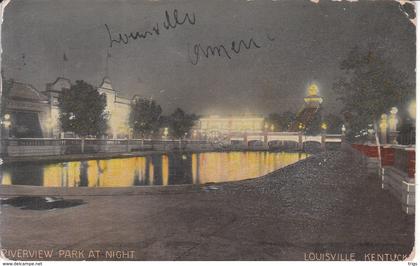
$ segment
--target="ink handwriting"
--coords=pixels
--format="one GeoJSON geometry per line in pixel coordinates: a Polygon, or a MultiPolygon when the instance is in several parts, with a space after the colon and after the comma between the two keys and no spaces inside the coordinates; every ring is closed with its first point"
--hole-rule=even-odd
{"type": "Polygon", "coordinates": [[[109,45],[111,48],[115,44],[120,44],[127,45],[131,40],[136,41],[141,39],[145,39],[150,36],[159,36],[161,33],[161,26],[166,30],[174,29],[185,24],[196,25],[196,17],[194,13],[186,13],[182,16],[178,16],[178,10],[174,9],[172,13],[169,13],[167,9],[165,12],[165,18],[162,24],[156,23],[150,30],[125,33],[117,33],[115,38],[112,33],[109,25],[105,23],[105,27],[107,31],[109,39],[109,45]]]}
{"type": "MultiPolygon", "coordinates": [[[[121,32],[113,33],[109,25],[105,24],[109,39],[109,47],[113,47],[115,45],[127,45],[132,41],[137,41],[154,36],[158,36],[165,30],[172,30],[185,24],[190,25],[195,25],[197,21],[196,16],[194,12],[185,12],[181,16],[176,8],[171,12],[165,9],[163,23],[156,22],[150,29],[143,31],[130,32],[126,33],[121,32]]],[[[246,40],[242,39],[238,41],[232,41],[229,45],[225,46],[225,44],[205,45],[198,43],[193,45],[192,54],[188,46],[188,56],[189,60],[192,65],[197,65],[201,59],[217,56],[226,58],[226,59],[231,60],[233,55],[240,55],[243,51],[253,49],[259,49],[263,46],[254,38],[250,38],[246,40]]],[[[276,40],[267,33],[266,38],[271,42],[276,40]]]]}
{"type": "Polygon", "coordinates": [[[248,50],[252,48],[256,48],[257,49],[262,47],[252,38],[247,41],[241,40],[237,43],[234,41],[231,42],[231,46],[227,48],[222,44],[214,45],[208,45],[204,47],[199,43],[194,45],[192,59],[190,55],[190,61],[192,65],[197,65],[201,57],[209,58],[211,56],[224,56],[230,60],[232,57],[232,53],[236,54],[240,53],[242,48],[248,50]]]}

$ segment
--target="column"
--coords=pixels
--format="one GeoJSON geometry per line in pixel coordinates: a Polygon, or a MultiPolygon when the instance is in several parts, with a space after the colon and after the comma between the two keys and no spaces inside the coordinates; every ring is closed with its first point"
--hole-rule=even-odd
{"type": "Polygon", "coordinates": [[[387,137],[388,121],[388,116],[386,114],[382,114],[381,117],[379,127],[380,139],[380,143],[382,144],[386,144],[387,142],[387,137]]]}

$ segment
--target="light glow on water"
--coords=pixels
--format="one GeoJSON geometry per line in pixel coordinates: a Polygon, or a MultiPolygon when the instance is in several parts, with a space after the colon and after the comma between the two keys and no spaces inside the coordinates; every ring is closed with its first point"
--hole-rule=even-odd
{"type": "Polygon", "coordinates": [[[52,187],[122,187],[158,185],[193,184],[203,184],[213,182],[235,181],[259,177],[308,157],[307,153],[299,153],[253,152],[216,152],[194,153],[178,153],[127,158],[108,159],[46,164],[26,164],[6,166],[2,174],[1,185],[26,185],[52,187]]]}

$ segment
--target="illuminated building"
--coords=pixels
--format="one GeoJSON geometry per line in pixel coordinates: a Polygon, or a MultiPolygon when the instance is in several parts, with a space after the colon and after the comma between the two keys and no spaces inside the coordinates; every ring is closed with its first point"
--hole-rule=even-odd
{"type": "Polygon", "coordinates": [[[225,117],[215,116],[206,117],[200,118],[195,127],[195,130],[203,137],[207,137],[211,138],[215,137],[220,137],[224,135],[227,135],[236,133],[259,132],[263,131],[264,127],[264,118],[257,116],[227,116],[225,117]]]}
{"type": "Polygon", "coordinates": [[[11,123],[9,135],[23,138],[34,137],[44,137],[44,132],[48,131],[46,120],[49,118],[49,101],[47,96],[34,88],[33,86],[19,82],[13,82],[9,88],[3,92],[6,99],[4,102],[6,110],[4,116],[9,117],[11,123]]]}
{"type": "MultiPolygon", "coordinates": [[[[59,121],[59,117],[58,100],[60,94],[63,89],[68,89],[72,86],[70,80],[62,77],[58,77],[53,83],[47,83],[46,88],[46,92],[44,93],[48,96],[49,104],[49,109],[51,125],[51,136],[54,137],[59,136],[61,132],[59,121]]],[[[48,133],[47,135],[44,137],[48,137],[48,133]]]]}
{"type": "Polygon", "coordinates": [[[112,86],[110,79],[107,77],[105,77],[102,82],[98,89],[99,93],[106,95],[107,103],[106,109],[110,115],[108,123],[109,129],[108,135],[117,138],[123,138],[129,136],[129,126],[128,121],[130,110],[131,100],[125,98],[118,95],[116,90],[112,86]]]}
{"type": "MultiPolygon", "coordinates": [[[[56,138],[66,136],[73,136],[72,132],[61,132],[59,120],[58,98],[63,89],[69,89],[71,86],[71,82],[68,78],[59,77],[54,82],[46,84],[46,90],[41,92],[34,88],[32,85],[18,82],[13,82],[9,92],[4,95],[6,99],[6,109],[5,113],[11,116],[11,122],[10,137],[27,138],[56,138]]],[[[124,138],[128,136],[130,132],[128,122],[131,100],[118,95],[117,91],[113,88],[109,78],[105,77],[99,87],[97,88],[100,93],[106,95],[107,103],[106,109],[109,113],[109,119],[108,123],[109,129],[107,135],[108,138],[124,138]]]]}

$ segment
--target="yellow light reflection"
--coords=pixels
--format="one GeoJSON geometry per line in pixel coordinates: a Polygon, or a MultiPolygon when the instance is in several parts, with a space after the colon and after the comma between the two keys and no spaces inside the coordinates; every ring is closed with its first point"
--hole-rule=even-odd
{"type": "MultiPolygon", "coordinates": [[[[135,185],[140,185],[155,184],[158,180],[162,180],[163,185],[169,185],[169,177],[176,185],[178,180],[183,183],[183,176],[176,176],[177,172],[180,173],[189,172],[185,169],[182,171],[173,171],[174,176],[170,176],[169,166],[170,164],[168,155],[163,155],[158,160],[154,160],[144,157],[128,158],[104,160],[92,160],[80,162],[57,163],[44,166],[42,180],[43,178],[43,186],[52,187],[75,187],[79,186],[98,187],[129,187],[135,185]]],[[[185,160],[191,160],[190,163],[183,163],[179,165],[172,165],[172,167],[191,167],[192,181],[195,184],[201,184],[211,182],[219,182],[234,181],[258,177],[278,169],[296,162],[301,159],[307,157],[307,154],[297,153],[246,152],[207,152],[198,154],[192,154],[191,157],[187,156],[185,160]]],[[[13,185],[13,168],[10,171],[4,170],[1,185],[13,185]]]]}
{"type": "Polygon", "coordinates": [[[192,159],[192,172],[193,184],[197,184],[197,178],[198,180],[197,172],[198,168],[197,170],[197,154],[192,154],[191,161],[192,159]]]}
{"type": "Polygon", "coordinates": [[[162,184],[164,185],[168,185],[169,175],[169,166],[168,157],[167,155],[163,155],[162,158],[162,184]]]}
{"type": "Polygon", "coordinates": [[[10,185],[12,184],[11,177],[10,173],[5,171],[3,171],[3,173],[1,183],[3,185],[10,185]]]}
{"type": "Polygon", "coordinates": [[[154,166],[152,162],[150,162],[149,165],[149,181],[150,183],[148,184],[154,184],[154,166]]]}
{"type": "Polygon", "coordinates": [[[199,167],[201,183],[214,182],[234,181],[258,177],[269,173],[278,169],[294,163],[307,156],[307,154],[294,153],[246,152],[232,152],[230,153],[202,153],[200,156],[199,167]],[[223,165],[223,169],[221,169],[221,164],[223,165]]]}

